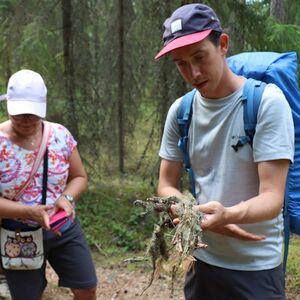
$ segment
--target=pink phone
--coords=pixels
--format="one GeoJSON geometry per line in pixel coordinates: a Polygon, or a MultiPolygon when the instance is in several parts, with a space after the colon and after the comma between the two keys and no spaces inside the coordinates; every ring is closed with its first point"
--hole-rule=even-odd
{"type": "Polygon", "coordinates": [[[67,215],[66,211],[62,210],[58,210],[50,219],[50,223],[51,231],[56,232],[58,231],[63,232],[69,228],[73,221],[72,218],[67,215]]]}

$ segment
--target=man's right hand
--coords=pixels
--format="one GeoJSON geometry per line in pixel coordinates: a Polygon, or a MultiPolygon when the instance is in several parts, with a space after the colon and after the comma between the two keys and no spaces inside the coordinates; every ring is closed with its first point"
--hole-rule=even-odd
{"type": "MultiPolygon", "coordinates": [[[[257,241],[264,240],[266,237],[262,235],[258,235],[247,231],[235,224],[228,224],[226,225],[221,225],[208,230],[213,232],[231,237],[242,240],[257,241]]],[[[176,225],[180,223],[180,219],[177,217],[176,212],[176,205],[172,205],[171,208],[171,215],[173,218],[173,223],[176,225]]]]}

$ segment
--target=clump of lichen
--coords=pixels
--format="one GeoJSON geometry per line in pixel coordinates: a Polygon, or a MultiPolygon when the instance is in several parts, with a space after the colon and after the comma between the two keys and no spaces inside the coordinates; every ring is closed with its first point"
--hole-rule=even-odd
{"type": "Polygon", "coordinates": [[[174,280],[180,269],[186,272],[194,261],[192,254],[195,249],[207,247],[201,242],[202,230],[200,225],[204,215],[200,212],[193,209],[196,202],[193,196],[186,191],[181,197],[174,196],[168,197],[151,197],[144,200],[136,200],[135,205],[141,206],[144,210],[144,214],[154,213],[158,215],[158,221],[155,225],[147,250],[147,256],[149,256],[152,262],[152,272],[149,283],[143,292],[150,287],[154,279],[158,277],[162,269],[166,269],[171,274],[171,294],[173,294],[174,280]],[[180,221],[178,225],[173,224],[173,217],[171,214],[171,206],[176,205],[176,213],[180,221]]]}

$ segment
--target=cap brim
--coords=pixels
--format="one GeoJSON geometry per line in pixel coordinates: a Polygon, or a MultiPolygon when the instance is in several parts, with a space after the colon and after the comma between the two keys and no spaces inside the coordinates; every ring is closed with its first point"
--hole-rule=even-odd
{"type": "Polygon", "coordinates": [[[46,116],[46,103],[40,103],[32,101],[11,101],[7,100],[7,106],[8,114],[11,115],[28,114],[32,114],[40,117],[43,118],[46,116]]]}
{"type": "Polygon", "coordinates": [[[158,59],[170,52],[178,48],[179,48],[193,44],[199,42],[204,39],[211,33],[212,29],[209,29],[204,31],[198,32],[180,37],[176,39],[175,39],[169,43],[163,48],[161,50],[155,57],[155,59],[158,59]]]}

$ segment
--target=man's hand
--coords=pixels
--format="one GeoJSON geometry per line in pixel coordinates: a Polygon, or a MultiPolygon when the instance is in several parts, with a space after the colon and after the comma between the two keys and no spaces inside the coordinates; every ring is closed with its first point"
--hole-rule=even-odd
{"type": "Polygon", "coordinates": [[[196,211],[200,211],[205,214],[205,217],[201,224],[201,228],[204,230],[212,230],[216,228],[217,227],[218,228],[228,223],[226,217],[226,208],[220,203],[216,201],[210,201],[210,202],[203,204],[199,205],[195,205],[194,208],[196,211]]]}
{"type": "Polygon", "coordinates": [[[256,241],[264,240],[266,237],[262,235],[257,235],[246,231],[235,224],[228,224],[223,226],[217,227],[211,230],[211,231],[216,233],[221,234],[235,238],[243,240],[256,241]]]}
{"type": "MultiPolygon", "coordinates": [[[[246,231],[235,224],[231,224],[221,225],[225,214],[225,209],[219,202],[213,201],[206,204],[200,205],[195,205],[194,209],[205,213],[205,217],[201,223],[201,227],[204,231],[207,230],[220,234],[243,240],[256,241],[264,240],[266,236],[259,235],[252,233],[246,231]]],[[[171,205],[171,214],[173,217],[173,224],[179,224],[180,220],[176,214],[176,205],[171,205]]]]}

